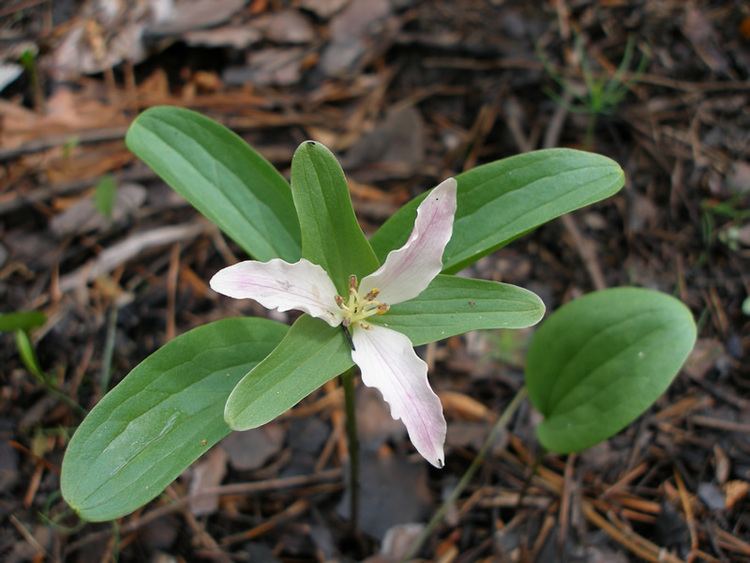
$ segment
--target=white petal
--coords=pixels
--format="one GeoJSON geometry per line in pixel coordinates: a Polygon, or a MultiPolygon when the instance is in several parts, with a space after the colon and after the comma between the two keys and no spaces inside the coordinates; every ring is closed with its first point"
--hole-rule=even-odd
{"type": "Polygon", "coordinates": [[[436,187],[419,206],[413,230],[407,242],[399,249],[390,252],[382,266],[376,271],[363,279],[360,288],[362,296],[374,288],[381,290],[377,300],[393,305],[413,298],[422,292],[442,269],[442,258],[445,247],[451,238],[456,205],[456,194],[457,184],[454,178],[449,178],[436,187]]]}
{"type": "Polygon", "coordinates": [[[224,295],[239,299],[247,298],[256,300],[266,308],[287,311],[292,309],[300,310],[325,321],[332,326],[338,326],[341,322],[340,309],[335,302],[336,288],[323,268],[304,259],[294,263],[288,263],[280,259],[273,259],[268,262],[244,261],[225,268],[216,273],[209,282],[213,290],[224,295]]]}
{"type": "Polygon", "coordinates": [[[355,325],[352,337],[355,348],[352,352],[352,359],[360,368],[364,384],[378,389],[390,406],[391,414],[394,419],[401,419],[406,426],[410,439],[418,452],[434,466],[441,467],[445,464],[443,448],[447,427],[440,400],[430,387],[427,376],[427,365],[416,354],[408,337],[396,331],[375,325],[369,325],[367,329],[355,325]]]}

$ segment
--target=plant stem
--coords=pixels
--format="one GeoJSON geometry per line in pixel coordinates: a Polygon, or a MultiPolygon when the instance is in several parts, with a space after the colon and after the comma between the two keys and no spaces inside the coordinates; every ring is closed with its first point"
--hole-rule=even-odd
{"type": "Polygon", "coordinates": [[[349,457],[350,516],[352,529],[356,535],[358,529],[359,497],[359,447],[356,416],[356,401],[354,391],[354,369],[350,369],[341,375],[341,379],[344,390],[346,417],[346,426],[349,457]]]}
{"type": "Polygon", "coordinates": [[[414,558],[442,520],[451,505],[453,505],[469,484],[500,434],[506,427],[528,393],[524,385],[517,393],[496,422],[473,461],[449,496],[442,504],[406,554],[401,560],[402,562],[414,558]]]}

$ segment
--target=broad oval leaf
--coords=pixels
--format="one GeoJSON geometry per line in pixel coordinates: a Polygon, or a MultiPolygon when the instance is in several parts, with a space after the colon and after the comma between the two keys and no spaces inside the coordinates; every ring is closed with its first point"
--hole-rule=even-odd
{"type": "Polygon", "coordinates": [[[127,147],[148,165],[169,185],[243,248],[249,254],[262,262],[278,257],[290,262],[298,261],[300,254],[300,231],[289,185],[272,165],[234,133],[222,125],[198,113],[182,108],[163,106],[148,109],[139,115],[130,126],[126,138],[127,147]]]}
{"type": "Polygon", "coordinates": [[[352,366],[351,349],[340,327],[331,327],[323,321],[303,314],[292,326],[276,349],[239,381],[227,400],[224,415],[227,424],[234,430],[245,430],[257,427],[272,420],[295,405],[326,382],[352,366]]]}
{"type": "Polygon", "coordinates": [[[580,451],[609,438],[639,416],[667,389],[691,351],[696,339],[696,328],[690,311],[679,300],[659,292],[638,288],[616,288],[596,292],[570,302],[549,317],[533,337],[527,358],[526,379],[531,402],[546,418],[537,428],[538,439],[549,450],[561,453],[580,451]]]}
{"type": "Polygon", "coordinates": [[[323,267],[328,273],[341,295],[348,295],[348,278],[352,274],[362,277],[378,269],[379,263],[356,219],[344,173],[334,155],[323,145],[314,141],[308,141],[301,144],[295,153],[292,161],[291,180],[293,196],[301,229],[303,257],[323,267]]]}
{"type": "Polygon", "coordinates": [[[9,332],[17,330],[29,330],[43,325],[46,321],[46,315],[38,311],[21,311],[15,312],[0,314],[0,332],[9,332]]]}
{"type": "Polygon", "coordinates": [[[282,339],[287,330],[285,325],[260,318],[236,318],[217,321],[197,328],[177,337],[145,359],[99,402],[79,427],[69,444],[62,465],[61,488],[65,500],[82,518],[92,521],[110,520],[127,514],[155,497],[190,464],[230,432],[223,418],[224,405],[233,387],[247,372],[271,352],[282,339]]]}
{"type": "Polygon", "coordinates": [[[446,338],[472,330],[509,328],[514,329],[532,326],[542,318],[545,308],[540,298],[531,291],[508,284],[444,275],[439,275],[418,297],[391,307],[387,314],[369,319],[373,323],[394,329],[407,335],[415,346],[446,338]]]}
{"type": "MultiPolygon", "coordinates": [[[[539,150],[510,157],[480,166],[457,176],[458,188],[458,205],[452,238],[445,250],[443,260],[445,273],[454,273],[535,228],[561,215],[605,198],[617,192],[624,184],[624,173],[618,164],[607,157],[578,150],[558,148],[539,150]]],[[[399,247],[407,240],[416,216],[416,208],[427,194],[423,194],[401,208],[371,238],[370,243],[381,262],[390,250],[399,247]]]]}

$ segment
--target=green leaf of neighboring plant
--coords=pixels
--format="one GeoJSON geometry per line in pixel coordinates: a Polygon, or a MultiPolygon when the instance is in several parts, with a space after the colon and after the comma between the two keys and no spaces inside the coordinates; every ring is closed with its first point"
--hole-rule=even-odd
{"type": "Polygon", "coordinates": [[[115,202],[117,185],[115,180],[111,175],[103,176],[95,187],[94,200],[95,206],[99,212],[107,218],[111,218],[115,202]]]}
{"type": "Polygon", "coordinates": [[[508,284],[443,275],[439,275],[417,298],[392,306],[386,315],[369,318],[370,322],[394,329],[407,335],[415,346],[478,329],[522,328],[534,325],[543,317],[545,308],[540,298],[533,292],[508,284]]]}
{"type": "Polygon", "coordinates": [[[163,106],[151,108],[141,113],[131,125],[126,136],[126,144],[134,153],[151,167],[163,180],[184,197],[199,211],[217,225],[255,259],[265,261],[278,257],[293,263],[300,258],[300,233],[289,185],[272,165],[234,133],[218,123],[195,112],[180,108],[163,106]]]}
{"type": "Polygon", "coordinates": [[[319,142],[309,141],[300,145],[292,159],[291,181],[294,200],[301,228],[303,257],[323,267],[328,273],[342,296],[348,295],[348,276],[354,274],[361,278],[377,269],[379,264],[357,221],[352,205],[347,183],[340,165],[333,154],[319,142]]]}
{"type": "Polygon", "coordinates": [[[690,311],[677,299],[655,291],[637,288],[615,288],[592,293],[565,305],[549,317],[533,337],[527,357],[526,378],[530,399],[546,418],[537,428],[538,439],[549,450],[561,453],[580,451],[609,438],[643,413],[668,387],[688,356],[696,340],[696,328],[690,311]]]}
{"type": "Polygon", "coordinates": [[[43,325],[46,321],[46,317],[44,313],[36,311],[24,311],[20,312],[16,312],[0,314],[0,332],[9,332],[17,330],[28,330],[43,325]]]}
{"type": "Polygon", "coordinates": [[[240,381],[230,395],[225,408],[225,421],[234,430],[247,430],[269,422],[287,410],[328,381],[352,366],[351,349],[340,327],[333,328],[321,320],[303,315],[292,326],[278,347],[240,381]]]}
{"type": "Polygon", "coordinates": [[[20,329],[15,331],[17,349],[20,357],[24,365],[32,375],[34,375],[42,384],[46,383],[47,378],[41,367],[33,345],[26,331],[20,329]]]}
{"type": "Polygon", "coordinates": [[[282,339],[287,329],[285,325],[260,318],[241,318],[220,320],[197,328],[177,337],[145,359],[99,402],[79,427],[68,446],[62,466],[61,485],[63,496],[82,518],[93,521],[110,520],[129,513],[155,497],[190,464],[230,432],[223,418],[224,405],[231,390],[244,374],[271,352],[282,339]]]}
{"type": "MultiPolygon", "coordinates": [[[[458,205],[452,237],[443,256],[444,272],[453,273],[500,248],[529,231],[561,215],[605,198],[617,192],[624,184],[624,174],[619,165],[609,158],[596,154],[570,149],[545,149],[510,157],[477,167],[456,177],[458,184],[458,205]]],[[[427,194],[423,194],[401,208],[375,234],[369,241],[381,262],[390,250],[400,247],[409,237],[416,215],[416,208],[427,194]]]]}

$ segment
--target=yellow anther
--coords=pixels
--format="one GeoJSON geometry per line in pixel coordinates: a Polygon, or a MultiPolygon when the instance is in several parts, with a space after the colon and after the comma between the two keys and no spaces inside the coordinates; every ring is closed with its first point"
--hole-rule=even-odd
{"type": "Polygon", "coordinates": [[[373,300],[379,295],[380,291],[378,288],[373,288],[366,294],[364,299],[367,301],[371,301],[373,300]]]}
{"type": "Polygon", "coordinates": [[[358,286],[358,283],[357,276],[352,274],[349,278],[349,285],[350,291],[352,290],[356,291],[358,286]]]}
{"type": "Polygon", "coordinates": [[[335,295],[335,301],[336,303],[340,308],[344,306],[344,299],[340,296],[339,295],[335,295]]]}
{"type": "Polygon", "coordinates": [[[388,311],[390,307],[388,304],[384,303],[380,303],[377,307],[377,314],[380,315],[384,314],[388,311]]]}

